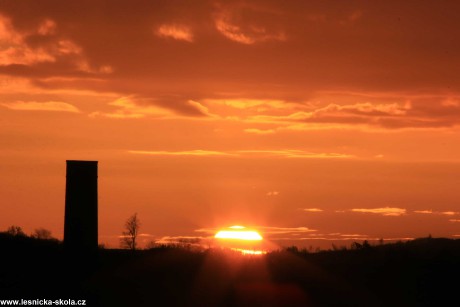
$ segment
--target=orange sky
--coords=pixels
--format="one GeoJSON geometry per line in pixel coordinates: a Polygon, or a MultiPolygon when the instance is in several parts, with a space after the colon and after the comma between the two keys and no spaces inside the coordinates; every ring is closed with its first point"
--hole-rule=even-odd
{"type": "Polygon", "coordinates": [[[369,238],[409,238],[429,235],[451,237],[460,236],[460,37],[460,2],[452,1],[184,1],[116,1],[0,0],[0,230],[16,223],[29,233],[40,226],[51,230],[54,236],[62,238],[65,182],[65,159],[99,160],[99,241],[115,248],[125,220],[136,211],[142,222],[143,241],[173,241],[177,237],[208,237],[218,228],[241,224],[260,230],[264,237],[278,244],[317,245],[321,242],[369,238]]]}

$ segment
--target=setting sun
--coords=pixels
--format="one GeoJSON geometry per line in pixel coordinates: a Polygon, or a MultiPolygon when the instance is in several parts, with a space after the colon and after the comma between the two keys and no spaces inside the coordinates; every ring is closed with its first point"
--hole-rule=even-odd
{"type": "Polygon", "coordinates": [[[220,239],[229,239],[242,240],[255,241],[259,241],[263,239],[261,235],[256,231],[252,230],[246,230],[246,228],[242,226],[232,226],[225,230],[221,230],[216,233],[215,238],[220,239]]]}

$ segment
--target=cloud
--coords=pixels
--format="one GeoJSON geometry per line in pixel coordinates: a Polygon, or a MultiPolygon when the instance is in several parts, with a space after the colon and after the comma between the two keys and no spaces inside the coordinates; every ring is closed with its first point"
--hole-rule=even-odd
{"type": "Polygon", "coordinates": [[[193,34],[191,30],[191,29],[186,26],[182,25],[170,24],[163,24],[155,31],[156,35],[166,38],[172,38],[176,40],[180,40],[188,42],[193,42],[193,34]]]}
{"type": "Polygon", "coordinates": [[[319,108],[310,113],[307,114],[307,117],[311,118],[329,116],[342,116],[346,114],[351,114],[365,116],[390,116],[405,115],[410,106],[406,104],[407,105],[400,105],[396,103],[384,104],[373,104],[368,102],[366,103],[358,103],[350,105],[339,105],[333,103],[321,108],[319,108]]]}
{"type": "Polygon", "coordinates": [[[305,208],[301,210],[304,210],[302,211],[309,212],[323,212],[323,210],[318,208],[305,208]]]}
{"type": "Polygon", "coordinates": [[[278,191],[270,191],[265,195],[270,196],[277,196],[281,193],[278,191]]]}
{"type": "Polygon", "coordinates": [[[355,238],[368,237],[368,235],[358,234],[340,234],[341,237],[348,237],[355,238]]]}
{"type": "Polygon", "coordinates": [[[415,210],[414,213],[427,214],[433,214],[433,211],[431,210],[415,210]]]}
{"type": "Polygon", "coordinates": [[[216,19],[215,23],[217,30],[221,32],[224,36],[233,41],[244,44],[251,45],[257,43],[271,40],[275,40],[282,41],[286,39],[285,35],[282,33],[269,34],[265,28],[252,27],[248,29],[244,29],[240,26],[233,23],[229,22],[225,19],[221,17],[216,19]]]}
{"type": "Polygon", "coordinates": [[[353,158],[353,155],[337,153],[314,153],[301,150],[289,149],[287,150],[243,150],[238,152],[245,155],[268,156],[276,157],[295,158],[304,158],[325,159],[346,159],[353,158]]]}
{"type": "Polygon", "coordinates": [[[232,154],[224,152],[215,151],[203,150],[178,151],[146,151],[134,150],[130,150],[129,153],[136,154],[146,155],[161,156],[232,156],[232,154]]]}
{"type": "Polygon", "coordinates": [[[425,214],[445,215],[452,216],[452,215],[456,215],[460,214],[460,212],[452,211],[442,211],[424,210],[415,210],[414,213],[425,214]]]}
{"type": "MultiPolygon", "coordinates": [[[[308,233],[315,232],[318,230],[308,228],[306,227],[282,227],[262,226],[256,226],[252,227],[248,227],[248,228],[255,229],[260,232],[264,234],[295,234],[308,233]]],[[[201,229],[196,229],[195,232],[201,232],[205,233],[214,234],[220,229],[214,228],[199,228],[201,229]]]]}
{"type": "MultiPolygon", "coordinates": [[[[276,128],[271,128],[266,131],[276,132],[291,130],[340,129],[351,127],[367,130],[372,129],[436,129],[453,127],[460,125],[460,104],[456,104],[460,99],[440,96],[429,99],[430,105],[423,99],[409,96],[399,97],[400,102],[383,103],[379,102],[360,102],[340,104],[332,103],[320,104],[316,103],[304,104],[294,104],[282,101],[283,107],[268,104],[263,107],[255,108],[249,104],[245,111],[238,114],[240,120],[244,120],[249,123],[268,124],[276,125],[276,128]]],[[[256,133],[265,131],[257,128],[247,128],[246,131],[256,133]]],[[[338,100],[343,99],[346,95],[339,98],[332,98],[338,100]]],[[[370,100],[378,100],[378,98],[370,98],[370,100]]],[[[232,107],[237,104],[228,104],[232,107]]],[[[350,98],[354,100],[363,98],[350,98]]]]}
{"type": "Polygon", "coordinates": [[[254,128],[247,128],[249,129],[244,129],[244,132],[253,134],[262,135],[266,135],[275,133],[277,131],[274,129],[265,129],[265,130],[254,128]]]}
{"type": "Polygon", "coordinates": [[[288,108],[287,103],[281,100],[275,100],[253,99],[227,99],[223,100],[206,100],[207,103],[221,104],[238,109],[254,109],[259,112],[271,109],[279,109],[288,108]]]}
{"type": "Polygon", "coordinates": [[[331,153],[313,153],[300,150],[245,150],[223,151],[206,150],[198,149],[199,150],[179,151],[158,151],[136,150],[130,150],[129,153],[136,154],[152,155],[175,156],[217,156],[240,157],[263,157],[296,158],[325,159],[336,159],[353,158],[354,156],[345,154],[331,153]]]}
{"type": "Polygon", "coordinates": [[[306,234],[302,237],[278,237],[270,238],[270,240],[275,241],[311,241],[315,240],[334,241],[364,241],[364,240],[377,242],[383,239],[385,241],[406,241],[415,239],[412,237],[386,238],[382,238],[361,234],[344,234],[340,235],[316,234],[306,234]]]}
{"type": "MultiPolygon", "coordinates": [[[[53,62],[56,60],[55,55],[52,54],[51,50],[46,50],[42,48],[33,49],[26,45],[25,41],[28,35],[33,35],[33,33],[27,34],[23,34],[15,30],[10,19],[0,14],[0,65],[23,64],[28,64],[44,62],[53,62]]],[[[47,19],[42,24],[38,25],[38,29],[36,29],[37,34],[44,36],[49,35],[52,29],[51,24],[55,27],[55,23],[51,20],[47,19]]]]}
{"type": "MultiPolygon", "coordinates": [[[[137,235],[142,238],[147,238],[154,237],[154,235],[146,233],[141,233],[137,235]]],[[[118,235],[115,237],[121,238],[130,237],[129,235],[118,235]]],[[[107,235],[105,236],[102,237],[112,237],[107,235]]]]}
{"type": "Polygon", "coordinates": [[[155,244],[177,244],[184,245],[182,244],[201,246],[202,240],[206,238],[199,236],[165,236],[155,240],[155,244]]]}
{"type": "Polygon", "coordinates": [[[67,112],[78,113],[81,111],[74,106],[68,103],[56,101],[39,102],[33,101],[17,101],[10,103],[0,103],[0,105],[8,108],[12,110],[25,111],[54,111],[67,112]]]}
{"type": "Polygon", "coordinates": [[[386,216],[400,216],[406,214],[406,209],[389,207],[385,207],[383,208],[363,209],[351,209],[350,211],[354,212],[365,213],[380,214],[386,216]]]}
{"type": "Polygon", "coordinates": [[[148,104],[141,105],[135,102],[135,99],[128,97],[121,97],[110,103],[109,102],[109,106],[115,107],[118,109],[113,112],[94,112],[90,114],[90,117],[94,117],[101,116],[111,118],[119,119],[123,119],[142,118],[148,116],[165,117],[172,114],[171,112],[165,109],[152,105],[146,105],[148,104]]]}
{"type": "MultiPolygon", "coordinates": [[[[382,239],[385,241],[402,241],[413,240],[413,237],[405,237],[393,238],[377,237],[366,234],[358,233],[343,233],[337,232],[325,234],[326,233],[318,233],[316,229],[311,229],[307,227],[285,227],[263,226],[255,226],[251,229],[255,229],[261,233],[264,237],[266,239],[270,241],[305,241],[314,240],[337,241],[361,241],[365,240],[372,241],[379,241],[382,239]]],[[[219,229],[217,228],[203,228],[199,229],[196,229],[195,232],[204,233],[208,234],[212,237],[219,229]]]]}
{"type": "Polygon", "coordinates": [[[208,108],[199,102],[198,101],[190,100],[186,102],[188,103],[188,105],[196,109],[196,111],[200,114],[198,115],[203,115],[211,117],[212,117],[216,116],[210,112],[208,108]]]}
{"type": "Polygon", "coordinates": [[[199,232],[208,233],[213,235],[220,229],[214,228],[202,228],[194,230],[195,232],[199,232]]]}
{"type": "MultiPolygon", "coordinates": [[[[243,129],[245,132],[255,134],[271,134],[284,131],[330,129],[358,128],[365,130],[392,129],[436,129],[452,127],[459,125],[460,105],[458,98],[440,96],[427,99],[409,95],[405,95],[398,97],[389,97],[390,102],[386,102],[377,94],[369,94],[366,98],[367,102],[358,102],[364,98],[352,93],[343,93],[340,97],[338,93],[326,98],[333,101],[347,100],[341,103],[312,101],[294,102],[278,99],[259,99],[241,98],[203,99],[202,101],[216,117],[226,120],[234,120],[243,121],[254,126],[243,129]],[[265,125],[260,127],[254,125],[265,125]]],[[[317,100],[324,99],[321,94],[317,94],[317,100]]]]}
{"type": "Polygon", "coordinates": [[[450,222],[458,223],[456,222],[460,223],[460,219],[449,219],[450,222]]]}
{"type": "Polygon", "coordinates": [[[265,226],[267,227],[259,227],[255,228],[266,234],[287,234],[306,233],[315,232],[318,230],[307,228],[309,227],[271,227],[265,226]]]}
{"type": "MultiPolygon", "coordinates": [[[[104,1],[66,4],[50,0],[29,1],[26,9],[17,1],[5,0],[9,4],[0,7],[0,75],[20,76],[45,89],[65,88],[116,94],[121,97],[141,97],[151,104],[185,116],[206,116],[189,101],[197,102],[219,116],[219,120],[245,121],[242,130],[250,134],[272,134],[279,132],[321,129],[342,129],[351,127],[361,129],[445,129],[460,126],[459,77],[454,68],[459,62],[452,45],[452,36],[443,29],[460,29],[460,22],[456,16],[457,4],[446,4],[446,14],[440,17],[435,3],[423,2],[417,12],[406,2],[342,6],[336,2],[325,7],[317,2],[306,3],[279,1],[201,1],[191,6],[187,1],[147,2],[132,7],[120,1],[107,7],[104,1]],[[238,103],[220,106],[208,105],[206,100],[227,100],[266,101],[262,104],[245,103],[238,109],[238,103]],[[434,25],[426,32],[426,17],[422,12],[433,12],[431,16],[434,25]],[[394,16],[395,9],[403,16],[411,16],[389,24],[394,16]],[[77,78],[66,82],[55,80],[70,77],[77,78]],[[81,11],[92,18],[79,18],[81,11]],[[380,66],[385,58],[385,70],[380,66]],[[273,125],[261,127],[261,122],[273,125]],[[431,91],[431,97],[422,97],[431,91]],[[413,31],[400,31],[406,27],[413,31]],[[261,53],[260,44],[266,47],[261,53]],[[373,42],[364,46],[362,42],[373,42]]],[[[130,113],[114,117],[140,117],[130,113]]]]}
{"type": "Polygon", "coordinates": [[[296,105],[296,111],[292,113],[280,115],[256,115],[250,118],[250,120],[261,122],[279,122],[285,124],[297,122],[298,123],[328,125],[332,124],[349,125],[359,125],[378,126],[382,125],[381,120],[385,118],[403,118],[411,107],[407,103],[402,105],[397,103],[381,104],[367,102],[365,103],[359,103],[340,105],[335,103],[331,103],[324,106],[320,106],[310,105],[301,107],[296,105]]]}
{"type": "Polygon", "coordinates": [[[459,212],[449,211],[443,211],[445,212],[440,212],[441,214],[446,215],[455,215],[460,214],[459,212]]]}
{"type": "Polygon", "coordinates": [[[50,19],[45,19],[39,26],[38,31],[37,29],[38,34],[46,36],[47,35],[52,35],[56,33],[56,30],[57,26],[56,22],[50,19]]]}
{"type": "Polygon", "coordinates": [[[53,20],[49,18],[38,19],[35,25],[28,29],[19,31],[14,27],[10,18],[3,16],[0,11],[0,73],[14,74],[26,76],[32,76],[37,73],[44,75],[62,72],[69,69],[74,73],[79,71],[94,74],[107,74],[113,72],[113,68],[109,65],[91,65],[85,57],[82,47],[73,40],[59,34],[59,25],[53,20]]]}
{"type": "Polygon", "coordinates": [[[281,30],[273,25],[273,18],[270,23],[263,19],[270,17],[274,17],[277,15],[252,5],[238,4],[240,5],[226,5],[228,6],[219,5],[214,15],[214,21],[216,29],[225,37],[235,42],[248,45],[269,41],[286,41],[286,34],[281,30]],[[252,16],[252,18],[247,18],[247,16],[252,16]]]}

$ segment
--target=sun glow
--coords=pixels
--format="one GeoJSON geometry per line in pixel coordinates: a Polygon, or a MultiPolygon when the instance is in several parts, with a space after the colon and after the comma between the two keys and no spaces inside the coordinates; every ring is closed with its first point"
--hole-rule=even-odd
{"type": "Polygon", "coordinates": [[[215,238],[220,239],[231,239],[240,240],[255,241],[259,241],[263,239],[261,235],[256,231],[252,230],[245,230],[246,228],[242,226],[232,226],[227,230],[222,230],[217,232],[215,236],[215,238]]]}

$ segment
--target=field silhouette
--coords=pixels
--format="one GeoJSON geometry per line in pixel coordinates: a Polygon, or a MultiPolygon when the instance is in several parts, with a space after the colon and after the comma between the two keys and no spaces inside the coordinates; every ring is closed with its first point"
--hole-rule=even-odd
{"type": "Polygon", "coordinates": [[[294,247],[258,256],[245,256],[229,251],[214,249],[195,251],[185,248],[166,246],[145,250],[131,250],[100,249],[95,263],[89,263],[83,258],[65,252],[62,242],[54,239],[43,239],[0,233],[1,258],[0,283],[0,299],[11,298],[53,298],[86,299],[89,306],[408,306],[440,306],[455,303],[460,269],[460,240],[440,238],[423,238],[410,241],[372,246],[368,244],[358,244],[352,249],[333,250],[311,253],[294,247]]]}

